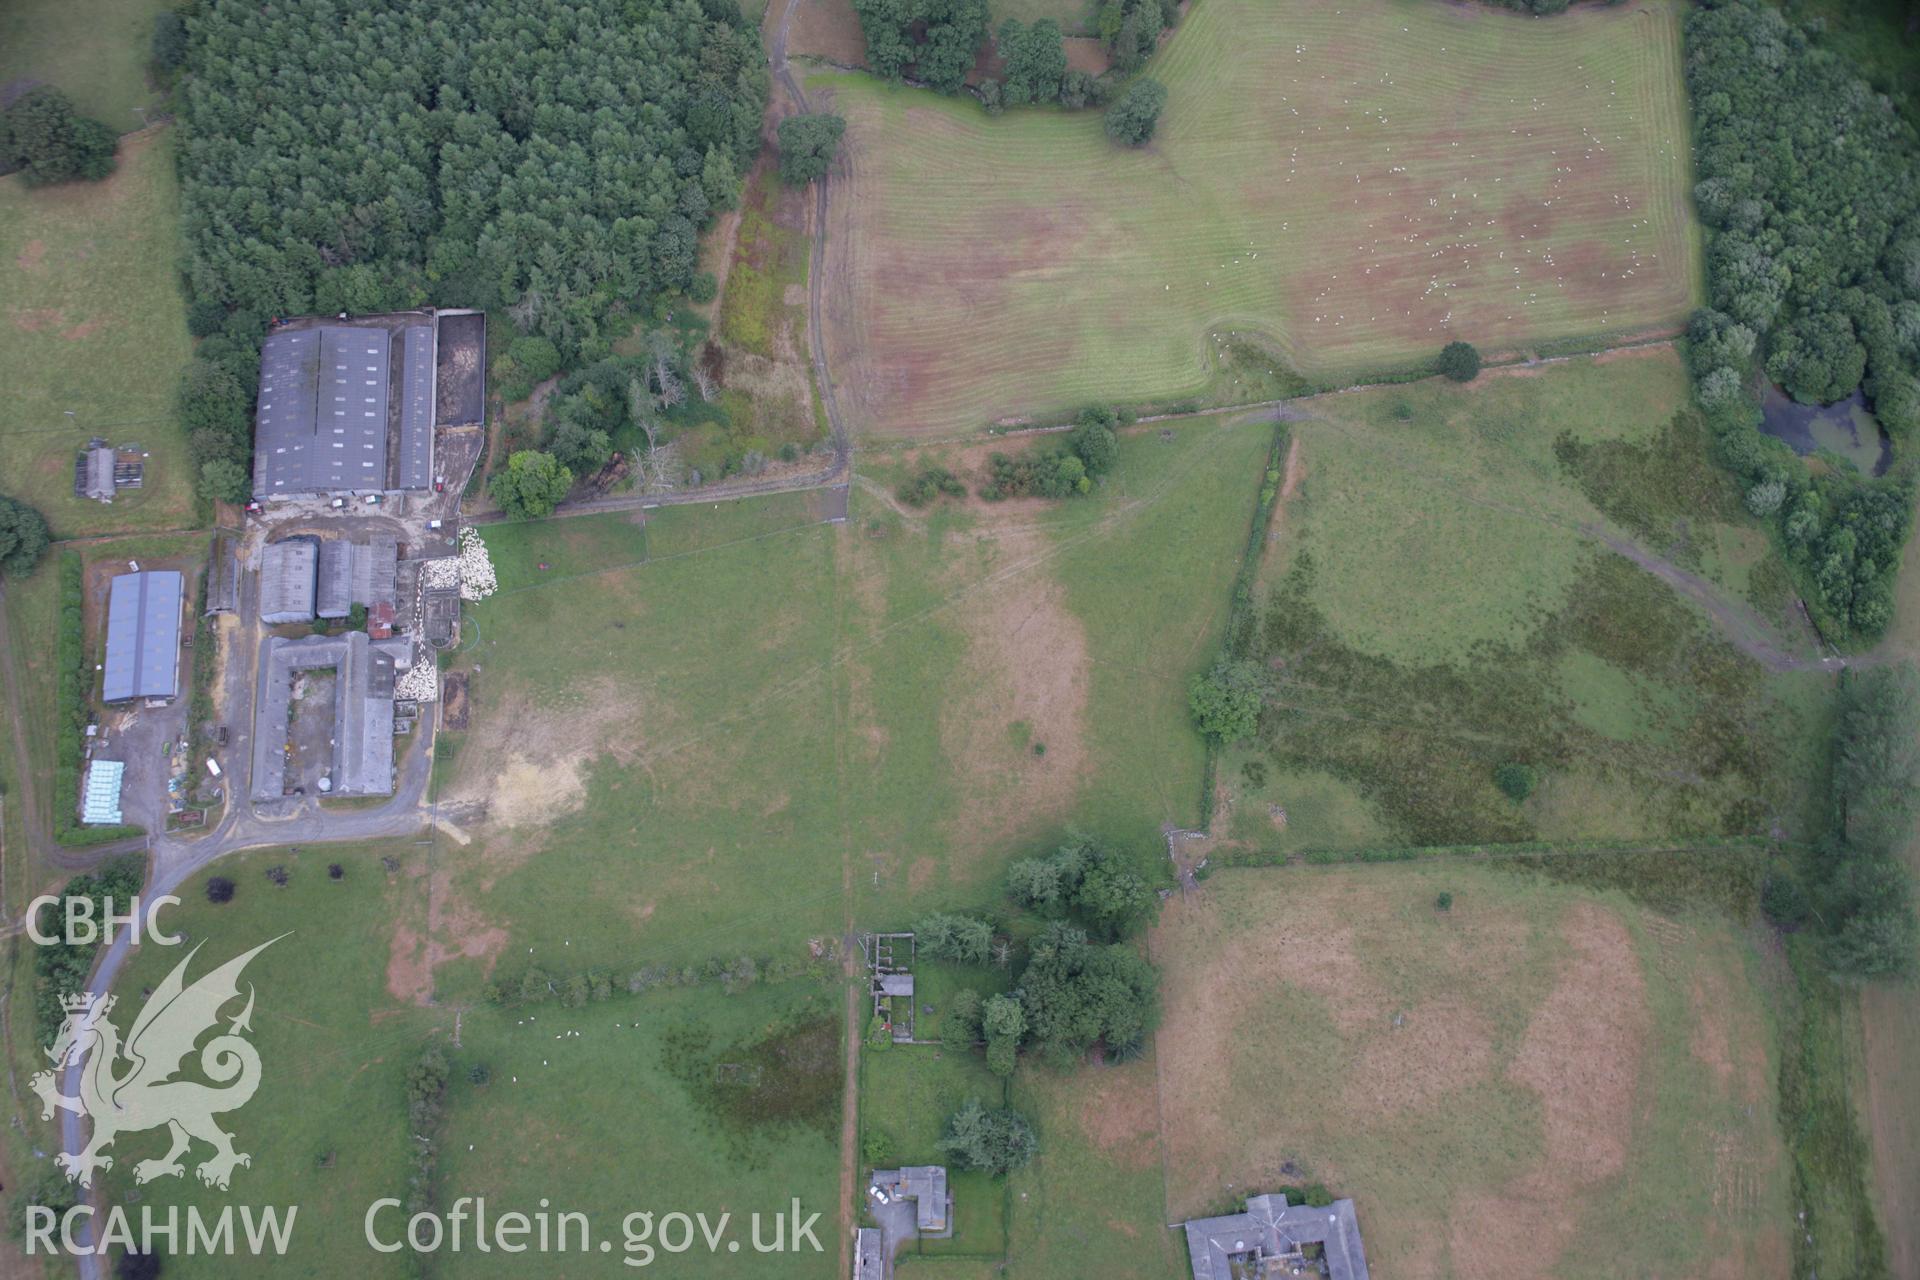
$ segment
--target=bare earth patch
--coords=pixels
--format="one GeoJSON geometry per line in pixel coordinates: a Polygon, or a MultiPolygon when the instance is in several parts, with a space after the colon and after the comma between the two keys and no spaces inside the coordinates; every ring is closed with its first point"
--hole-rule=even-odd
{"type": "Polygon", "coordinates": [[[484,814],[486,822],[522,832],[513,841],[493,841],[495,849],[510,847],[509,860],[515,864],[538,850],[538,831],[585,804],[590,766],[604,754],[623,768],[638,768],[642,777],[651,781],[652,771],[643,757],[654,743],[668,736],[659,708],[632,687],[605,680],[586,690],[570,690],[562,697],[537,706],[525,695],[514,693],[498,708],[483,708],[461,757],[461,771],[449,791],[446,804],[457,814],[484,814]]]}
{"type": "MultiPolygon", "coordinates": [[[[435,971],[443,964],[458,958],[476,958],[482,961],[484,974],[491,974],[492,966],[506,946],[509,932],[484,914],[455,888],[453,875],[444,870],[434,874],[427,888],[427,918],[424,932],[400,917],[390,938],[386,981],[389,993],[398,999],[421,1005],[431,1004],[435,989],[435,971]]],[[[426,875],[424,864],[409,868],[408,878],[417,881],[426,875]]]]}

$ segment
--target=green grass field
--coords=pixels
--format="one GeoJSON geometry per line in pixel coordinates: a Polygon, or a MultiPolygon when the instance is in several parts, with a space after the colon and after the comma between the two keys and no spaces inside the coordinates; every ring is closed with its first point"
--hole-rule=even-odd
{"type": "Polygon", "coordinates": [[[1663,917],[1628,902],[1459,863],[1453,865],[1222,873],[1209,881],[1204,898],[1173,905],[1153,937],[1168,995],[1159,1059],[1170,1217],[1218,1210],[1269,1184],[1321,1184],[1356,1201],[1370,1263],[1378,1274],[1474,1276],[1785,1274],[1792,1246],[1787,1171],[1774,1112],[1777,1059],[1761,961],[1742,929],[1715,915],[1663,917]],[[1441,890],[1454,894],[1450,911],[1434,907],[1441,890]]]}
{"type": "Polygon", "coordinates": [[[1002,22],[1010,19],[1030,24],[1050,17],[1059,24],[1066,35],[1089,35],[1095,32],[1095,15],[1099,5],[1093,0],[992,0],[990,7],[990,26],[996,32],[1002,22]]]}
{"type": "MultiPolygon", "coordinates": [[[[642,1250],[628,1247],[630,1213],[731,1213],[732,1230],[748,1260],[795,1277],[826,1277],[837,1273],[836,1203],[842,1058],[838,988],[799,981],[725,997],[709,991],[657,991],[566,1009],[550,1003],[527,1009],[473,1010],[463,1021],[442,1166],[446,1187],[529,1212],[542,1202],[588,1215],[596,1238],[610,1238],[612,1257],[550,1258],[556,1274],[629,1275],[642,1250]],[[764,1241],[797,1196],[805,1213],[821,1214],[816,1233],[823,1250],[763,1259],[749,1252],[751,1215],[762,1215],[764,1241]],[[762,1070],[760,1044],[794,1027],[819,1030],[803,1063],[777,1056],[762,1070]],[[487,1065],[488,1083],[476,1086],[463,1074],[478,1062],[487,1065]]],[[[659,1269],[674,1275],[737,1275],[742,1263],[723,1246],[716,1255],[702,1247],[679,1257],[660,1252],[659,1269]]],[[[480,1277],[526,1275],[526,1258],[465,1254],[445,1273],[480,1277]]]]}
{"type": "Polygon", "coordinates": [[[122,134],[142,127],[148,122],[140,108],[158,108],[163,97],[149,87],[146,72],[154,19],[169,6],[162,0],[16,0],[0,9],[0,85],[23,81],[51,83],[67,94],[81,113],[95,117],[122,134]]]}
{"type": "MultiPolygon", "coordinates": [[[[235,1173],[230,1193],[201,1186],[190,1162],[183,1177],[158,1179],[136,1191],[144,1205],[195,1205],[211,1213],[224,1204],[299,1205],[294,1243],[275,1273],[317,1277],[337,1275],[341,1257],[353,1257],[355,1274],[378,1277],[407,1275],[399,1256],[376,1255],[363,1244],[361,1220],[367,1205],[380,1195],[404,1195],[409,1166],[405,1076],[428,1043],[446,1043],[454,1011],[423,1009],[393,995],[386,976],[395,929],[419,926],[426,916],[424,849],[398,844],[259,851],[223,861],[212,871],[236,882],[234,901],[217,907],[205,899],[205,872],[180,889],[181,907],[163,913],[162,923],[188,938],[189,947],[143,946],[124,976],[117,1026],[128,1028],[142,992],[154,989],[194,943],[205,940],[187,973],[188,981],[261,942],[281,937],[250,963],[242,980],[257,992],[251,1038],[262,1059],[261,1087],[245,1108],[222,1120],[253,1163],[235,1173]],[[276,865],[289,871],[288,885],[277,888],[264,873],[276,865]],[[333,861],[345,869],[339,882],[326,874],[333,861]],[[399,870],[388,873],[381,858],[396,858],[399,870]]],[[[135,1160],[161,1156],[167,1147],[164,1131],[120,1138],[108,1184],[116,1203],[131,1200],[135,1160]]],[[[168,1275],[225,1276],[257,1275],[257,1259],[238,1257],[169,1258],[168,1275]]],[[[205,1160],[208,1149],[199,1146],[189,1161],[205,1160]]]]}
{"type": "MultiPolygon", "coordinates": [[[[407,1195],[410,1161],[404,1076],[428,1045],[440,1045],[453,1068],[438,1144],[442,1210],[457,1196],[484,1196],[495,1214],[544,1207],[585,1213],[613,1251],[567,1261],[612,1276],[627,1271],[629,1212],[730,1212],[736,1238],[749,1241],[750,1214],[787,1214],[792,1197],[823,1214],[822,1252],[784,1256],[782,1275],[824,1276],[835,1270],[834,1206],[842,1055],[837,987],[803,979],[725,996],[709,990],[661,990],[565,1008],[555,1001],[521,1008],[423,1006],[405,989],[416,946],[439,908],[428,900],[427,851],[411,843],[306,851],[267,850],[223,862],[216,870],[239,884],[234,902],[214,907],[204,897],[205,874],[182,889],[183,906],[164,920],[192,940],[210,938],[189,977],[268,937],[288,933],[251,964],[245,977],[258,991],[253,1038],[263,1061],[260,1093],[230,1124],[253,1163],[236,1173],[232,1196],[203,1188],[189,1175],[142,1188],[143,1202],[215,1209],[226,1201],[300,1206],[294,1247],[275,1273],[334,1277],[348,1256],[357,1275],[413,1275],[404,1255],[379,1255],[364,1245],[363,1217],[375,1198],[407,1195]],[[263,874],[272,865],[290,870],[289,884],[277,888],[263,874]],[[345,867],[340,882],[326,874],[332,860],[345,867]],[[809,1035],[797,1053],[786,1032],[809,1035]]],[[[436,1275],[520,1274],[525,1259],[468,1252],[438,1260],[436,1275]]],[[[162,1134],[117,1143],[111,1185],[116,1200],[130,1200],[132,1162],[163,1150],[162,1134]]],[[[151,989],[186,951],[148,946],[127,973],[127,992],[151,989]]],[[[174,1258],[167,1272],[197,1277],[252,1274],[252,1258],[174,1258]]],[[[673,1259],[677,1274],[725,1274],[734,1263],[726,1250],[673,1259]]],[[[383,1239],[399,1233],[398,1216],[381,1220],[383,1239]]]]}
{"type": "Polygon", "coordinates": [[[1093,399],[1164,402],[1191,395],[1238,403],[1266,397],[1234,349],[1266,345],[1316,381],[1333,382],[1425,361],[1452,337],[1492,351],[1677,326],[1695,301],[1698,249],[1687,206],[1688,168],[1676,5],[1580,8],[1549,24],[1479,6],[1385,3],[1349,11],[1288,0],[1207,0],[1193,7],[1150,69],[1170,93],[1153,145],[1125,151],[1107,141],[1097,113],[1018,111],[991,119],[975,104],[828,72],[808,78],[850,121],[833,218],[828,342],[854,422],[866,433],[910,437],[974,430],[1010,416],[1056,414],[1093,399]]]}
{"type": "MultiPolygon", "coordinates": [[[[799,956],[810,938],[840,934],[846,916],[899,922],[902,911],[977,902],[1006,863],[1079,822],[1154,859],[1160,822],[1197,822],[1204,753],[1186,718],[1184,683],[1216,644],[1270,428],[1250,424],[1142,434],[1127,441],[1118,470],[1097,498],[1033,510],[952,508],[906,519],[861,491],[848,526],[824,526],[807,496],[658,511],[643,525],[610,516],[488,529],[502,591],[475,609],[460,663],[472,670],[473,729],[447,739],[454,760],[440,771],[441,808],[472,840],[448,872],[460,903],[504,931],[493,950],[505,964],[546,963],[567,939],[570,965],[701,961],[716,955],[799,956]]],[[[484,967],[453,959],[438,979],[450,997],[472,992],[484,967]]]]}
{"type": "Polygon", "coordinates": [[[1167,1227],[1163,1152],[1156,1088],[1157,1061],[1152,1054],[1125,1065],[1056,1070],[1029,1067],[1017,1075],[1012,1103],[1033,1119],[1043,1145],[1033,1165],[1009,1178],[1013,1211],[1010,1250],[1018,1272],[1045,1275],[1179,1276],[1187,1274],[1185,1238],[1167,1227]]]}
{"type": "Polygon", "coordinates": [[[176,275],[178,202],[170,136],[163,132],[122,142],[119,170],[105,182],[28,191],[17,177],[0,179],[0,283],[5,341],[0,343],[0,382],[10,393],[0,412],[0,489],[41,509],[59,537],[180,528],[193,524],[193,499],[183,434],[171,416],[175,384],[191,349],[176,275]],[[74,453],[96,434],[117,446],[147,449],[145,486],[104,505],[74,497],[74,453]]]}

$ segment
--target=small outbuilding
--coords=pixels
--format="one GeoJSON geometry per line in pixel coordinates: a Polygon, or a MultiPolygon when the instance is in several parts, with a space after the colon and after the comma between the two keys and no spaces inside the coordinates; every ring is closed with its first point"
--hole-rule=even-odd
{"type": "Polygon", "coordinates": [[[112,503],[116,489],[114,478],[116,457],[113,448],[103,445],[96,445],[85,451],[82,461],[84,472],[84,497],[103,503],[112,503]]]}
{"type": "Polygon", "coordinates": [[[854,1280],[885,1280],[886,1269],[881,1231],[875,1228],[856,1228],[855,1241],[855,1255],[852,1275],[854,1280]]]}
{"type": "Polygon", "coordinates": [[[220,529],[213,534],[209,564],[205,606],[205,612],[209,615],[236,613],[239,609],[240,591],[240,566],[237,551],[237,536],[232,530],[220,529]]]}

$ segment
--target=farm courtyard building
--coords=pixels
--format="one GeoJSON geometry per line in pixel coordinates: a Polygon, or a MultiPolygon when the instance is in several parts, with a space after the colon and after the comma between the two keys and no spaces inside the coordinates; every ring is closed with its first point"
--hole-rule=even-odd
{"type": "Polygon", "coordinates": [[[417,312],[335,319],[309,317],[279,323],[263,342],[256,426],[253,494],[259,500],[428,490],[434,485],[434,429],[480,421],[483,318],[472,312],[417,312]],[[462,321],[442,351],[443,325],[462,321]],[[443,366],[450,384],[442,395],[443,366]]]}
{"type": "Polygon", "coordinates": [[[146,571],[117,575],[110,586],[102,700],[110,703],[142,699],[171,699],[177,695],[184,580],[179,571],[146,571]]]}
{"type": "Polygon", "coordinates": [[[1192,1280],[1238,1280],[1299,1274],[1307,1246],[1318,1246],[1328,1280],[1366,1280],[1369,1274],[1352,1200],[1343,1199],[1326,1206],[1289,1205],[1285,1194],[1250,1196],[1242,1213],[1185,1222],[1192,1280]]]}
{"type": "Polygon", "coordinates": [[[372,641],[366,633],[357,631],[338,636],[268,637],[261,652],[252,779],[254,800],[278,800],[287,792],[287,752],[284,732],[291,710],[293,680],[301,670],[332,669],[336,672],[328,781],[329,794],[340,796],[381,796],[393,794],[396,673],[412,665],[412,642],[404,638],[372,641]]]}

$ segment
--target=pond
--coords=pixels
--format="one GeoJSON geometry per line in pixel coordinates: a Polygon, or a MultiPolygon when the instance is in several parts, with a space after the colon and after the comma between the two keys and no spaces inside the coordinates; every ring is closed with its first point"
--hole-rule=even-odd
{"type": "Polygon", "coordinates": [[[1861,473],[1876,476],[1883,474],[1893,459],[1886,434],[1866,406],[1862,393],[1857,389],[1851,397],[1825,406],[1800,404],[1792,399],[1778,385],[1767,383],[1762,404],[1763,419],[1761,430],[1787,443],[1797,453],[1806,456],[1822,449],[1850,460],[1861,473]]]}

